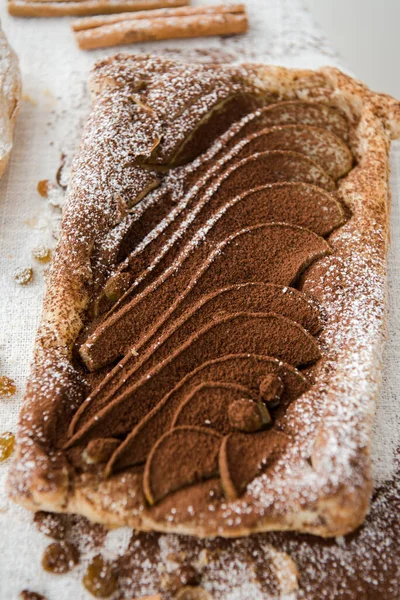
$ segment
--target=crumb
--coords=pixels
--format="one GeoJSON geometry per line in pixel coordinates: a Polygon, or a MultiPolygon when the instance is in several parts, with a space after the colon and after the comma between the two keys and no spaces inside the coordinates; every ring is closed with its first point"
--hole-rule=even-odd
{"type": "Polygon", "coordinates": [[[51,257],[51,252],[49,248],[43,245],[40,245],[32,249],[32,256],[37,260],[43,263],[45,263],[49,261],[51,257]]]}
{"type": "Polygon", "coordinates": [[[37,185],[37,190],[40,195],[44,198],[47,198],[48,196],[50,184],[49,180],[45,179],[47,180],[40,180],[37,185]]]}
{"type": "Polygon", "coordinates": [[[33,277],[33,271],[31,267],[19,267],[14,273],[14,281],[20,285],[26,285],[31,282],[31,281],[33,277]]]}
{"type": "Polygon", "coordinates": [[[6,376],[1,376],[0,379],[0,396],[9,397],[14,395],[16,391],[16,386],[14,380],[6,376]]]}

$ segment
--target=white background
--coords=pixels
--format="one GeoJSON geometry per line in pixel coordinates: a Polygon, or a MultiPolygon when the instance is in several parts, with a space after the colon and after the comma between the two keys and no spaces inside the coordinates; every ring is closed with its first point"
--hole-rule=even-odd
{"type": "Polygon", "coordinates": [[[305,0],[306,5],[327,35],[335,49],[340,53],[344,63],[361,79],[371,88],[400,98],[400,72],[399,68],[400,54],[400,0],[305,0]]]}

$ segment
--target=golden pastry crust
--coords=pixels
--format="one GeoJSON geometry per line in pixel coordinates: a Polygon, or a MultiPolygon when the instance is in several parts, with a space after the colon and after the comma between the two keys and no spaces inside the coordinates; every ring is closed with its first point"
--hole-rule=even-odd
{"type": "Polygon", "coordinates": [[[74,166],[63,223],[63,229],[48,278],[42,321],[36,342],[34,363],[22,413],[17,458],[10,472],[11,498],[29,508],[78,513],[109,526],[129,525],[139,529],[184,533],[200,537],[215,536],[235,537],[266,530],[293,530],[325,536],[342,535],[354,529],[365,519],[372,487],[370,447],[372,422],[380,383],[386,320],[386,275],[390,209],[389,164],[390,139],[400,137],[400,104],[390,97],[370,92],[364,85],[333,68],[323,68],[317,71],[293,70],[256,64],[240,66],[250,86],[284,100],[300,99],[339,107],[353,125],[350,145],[358,165],[339,182],[338,194],[350,213],[348,221],[328,238],[335,253],[316,262],[308,272],[302,289],[314,295],[326,310],[326,323],[319,342],[330,351],[317,367],[315,385],[290,407],[288,421],[296,431],[295,440],[284,453],[275,469],[254,479],[240,499],[227,503],[215,478],[197,485],[192,505],[191,487],[184,489],[186,510],[175,510],[182,490],[171,494],[158,506],[148,509],[142,494],[141,474],[133,469],[104,480],[95,474],[75,474],[60,450],[46,448],[47,443],[82,401],[80,376],[74,368],[73,346],[81,330],[91,295],[91,254],[95,236],[115,226],[125,213],[120,200],[112,194],[111,176],[118,167],[118,154],[92,159],[99,139],[110,140],[118,125],[106,110],[104,100],[110,90],[121,98],[133,72],[150,66],[152,58],[117,55],[96,65],[91,76],[93,107],[74,166]]]}
{"type": "Polygon", "coordinates": [[[21,99],[21,80],[19,68],[18,59],[15,53],[9,45],[4,33],[0,30],[0,178],[3,175],[7,166],[12,148],[13,142],[13,134],[16,118],[19,110],[21,99]]]}

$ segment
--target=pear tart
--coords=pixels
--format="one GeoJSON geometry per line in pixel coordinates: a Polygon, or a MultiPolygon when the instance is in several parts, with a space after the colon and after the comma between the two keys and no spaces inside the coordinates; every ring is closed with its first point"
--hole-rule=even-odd
{"type": "Polygon", "coordinates": [[[227,66],[179,64],[159,57],[119,55],[95,64],[91,78],[93,105],[74,164],[59,243],[50,271],[32,372],[20,421],[18,455],[9,479],[13,499],[29,508],[79,513],[110,526],[127,524],[138,529],[228,537],[275,529],[290,529],[327,536],[343,535],[359,525],[367,512],[371,490],[370,455],[371,424],[379,385],[385,325],[385,292],[389,202],[389,141],[400,134],[400,106],[394,99],[374,93],[337,70],[300,71],[255,64],[227,66]]]}

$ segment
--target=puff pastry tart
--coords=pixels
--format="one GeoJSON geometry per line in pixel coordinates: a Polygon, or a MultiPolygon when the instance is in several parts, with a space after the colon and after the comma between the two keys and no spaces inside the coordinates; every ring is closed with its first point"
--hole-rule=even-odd
{"type": "Polygon", "coordinates": [[[8,44],[6,37],[0,27],[0,178],[3,175],[8,163],[13,143],[13,134],[15,122],[19,109],[21,98],[21,80],[19,68],[18,59],[15,53],[8,44]]]}
{"type": "Polygon", "coordinates": [[[13,499],[29,508],[79,513],[110,526],[127,524],[138,529],[185,533],[197,536],[241,536],[258,531],[288,529],[328,536],[345,534],[360,524],[367,512],[371,490],[370,451],[371,427],[379,385],[385,329],[385,300],[390,192],[388,155],[391,139],[400,134],[400,103],[374,92],[334,68],[303,72],[258,64],[226,66],[180,64],[159,57],[119,55],[97,63],[91,75],[93,105],[74,164],[59,244],[50,272],[33,367],[20,420],[18,457],[9,477],[13,499]]]}

